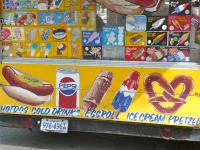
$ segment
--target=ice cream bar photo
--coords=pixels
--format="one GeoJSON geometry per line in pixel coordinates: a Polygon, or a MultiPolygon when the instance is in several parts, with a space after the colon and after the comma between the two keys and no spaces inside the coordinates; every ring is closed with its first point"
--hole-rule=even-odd
{"type": "Polygon", "coordinates": [[[75,57],[77,55],[79,48],[80,47],[76,44],[75,43],[72,47],[72,57],[75,57]]]}
{"type": "Polygon", "coordinates": [[[159,28],[164,22],[166,19],[164,18],[162,18],[153,23],[151,29],[150,30],[159,28]]]}
{"type": "Polygon", "coordinates": [[[42,33],[41,38],[43,40],[48,40],[50,33],[51,29],[49,28],[48,28],[42,33]]]}
{"type": "Polygon", "coordinates": [[[53,37],[58,40],[64,39],[66,36],[66,30],[62,28],[58,28],[57,30],[57,28],[53,28],[53,37]]]}
{"type": "Polygon", "coordinates": [[[91,4],[93,1],[94,0],[84,0],[84,4],[82,5],[84,5],[82,9],[88,9],[88,8],[91,4]]]}
{"type": "Polygon", "coordinates": [[[56,8],[60,8],[61,4],[62,4],[63,0],[56,0],[55,2],[56,8]]]}
{"type": "Polygon", "coordinates": [[[140,48],[140,49],[133,53],[132,55],[133,55],[131,59],[134,59],[132,58],[136,59],[140,57],[140,55],[141,57],[145,50],[143,49],[145,48],[140,48]]]}
{"type": "Polygon", "coordinates": [[[83,108],[85,111],[86,112],[91,112],[97,108],[101,103],[104,96],[111,85],[113,80],[114,76],[112,72],[103,70],[100,73],[96,78],[92,86],[86,95],[83,99],[83,108]]]}
{"type": "Polygon", "coordinates": [[[119,113],[122,112],[126,112],[128,109],[134,97],[139,85],[138,84],[140,76],[140,73],[136,71],[133,71],[129,76],[129,77],[125,79],[119,91],[114,98],[112,102],[112,105],[113,107],[116,111],[113,117],[114,118],[116,119],[119,113]]]}
{"type": "Polygon", "coordinates": [[[154,7],[158,2],[158,0],[125,0],[131,3],[145,7],[154,7]]]}
{"type": "Polygon", "coordinates": [[[22,38],[22,34],[20,28],[16,28],[15,30],[14,28],[14,32],[17,39],[20,40],[22,38]]]}
{"type": "Polygon", "coordinates": [[[86,44],[90,43],[91,42],[95,39],[100,36],[98,32],[93,32],[91,36],[89,38],[86,44]]]}
{"type": "Polygon", "coordinates": [[[60,22],[62,23],[60,24],[65,24],[70,20],[73,18],[74,18],[74,14],[75,13],[71,12],[70,13],[66,15],[66,16],[62,18],[60,22]]]}
{"type": "Polygon", "coordinates": [[[151,54],[150,55],[150,56],[153,61],[157,61],[164,57],[167,53],[164,49],[161,49],[156,52],[151,54]]]}
{"type": "Polygon", "coordinates": [[[141,39],[142,41],[143,36],[142,35],[138,35],[136,36],[131,38],[130,41],[133,45],[137,44],[141,39]]]}
{"type": "Polygon", "coordinates": [[[39,10],[50,10],[54,9],[59,6],[60,0],[38,0],[37,7],[39,10]],[[57,5],[54,3],[57,2],[57,5]]]}
{"type": "Polygon", "coordinates": [[[181,51],[180,51],[172,56],[174,57],[174,58],[176,62],[179,62],[184,59],[189,55],[187,51],[185,50],[181,51]]]}
{"type": "Polygon", "coordinates": [[[29,37],[27,38],[31,41],[34,40],[36,35],[37,29],[35,28],[32,30],[31,30],[27,37],[29,37]]]}
{"type": "Polygon", "coordinates": [[[66,45],[62,43],[63,44],[60,44],[57,48],[57,55],[62,55],[66,49],[68,47],[66,45]]]}
{"type": "Polygon", "coordinates": [[[5,40],[11,36],[11,32],[10,29],[4,28],[3,27],[2,36],[2,40],[5,40]]]}
{"type": "Polygon", "coordinates": [[[21,44],[18,46],[16,46],[16,55],[19,55],[17,56],[22,57],[23,49],[23,45],[21,44]]]}
{"type": "Polygon", "coordinates": [[[85,26],[88,22],[90,17],[90,13],[89,12],[85,12],[83,16],[84,17],[80,19],[82,19],[82,22],[85,26]]]}

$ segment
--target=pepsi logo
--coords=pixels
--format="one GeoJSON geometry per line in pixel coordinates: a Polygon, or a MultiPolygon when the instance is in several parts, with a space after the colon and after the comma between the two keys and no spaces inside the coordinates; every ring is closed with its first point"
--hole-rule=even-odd
{"type": "Polygon", "coordinates": [[[66,96],[70,96],[74,94],[77,90],[77,85],[74,79],[73,79],[69,77],[64,77],[66,78],[61,79],[59,84],[59,88],[61,93],[66,96]]]}

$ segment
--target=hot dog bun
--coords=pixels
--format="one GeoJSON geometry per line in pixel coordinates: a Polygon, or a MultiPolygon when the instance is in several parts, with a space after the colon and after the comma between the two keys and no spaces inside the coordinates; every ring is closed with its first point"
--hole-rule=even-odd
{"type": "Polygon", "coordinates": [[[11,86],[14,86],[22,88],[27,90],[39,96],[45,96],[50,95],[52,94],[54,90],[53,86],[49,83],[40,79],[38,79],[15,68],[10,66],[6,66],[2,68],[2,73],[4,77],[8,82],[11,86]]]}
{"type": "Polygon", "coordinates": [[[33,93],[27,90],[20,87],[10,86],[3,86],[2,88],[5,93],[10,97],[22,103],[30,105],[35,106],[42,104],[47,101],[45,101],[45,100],[33,93]]]}

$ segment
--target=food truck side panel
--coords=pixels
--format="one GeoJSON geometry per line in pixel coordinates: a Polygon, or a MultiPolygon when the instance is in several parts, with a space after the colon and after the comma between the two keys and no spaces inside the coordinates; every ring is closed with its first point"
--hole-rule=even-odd
{"type": "Polygon", "coordinates": [[[1,99],[0,104],[2,113],[11,114],[33,115],[59,117],[71,117],[87,119],[95,119],[109,121],[131,122],[157,124],[181,126],[189,126],[194,127],[198,126],[199,119],[198,105],[199,107],[199,81],[198,83],[199,70],[177,69],[145,68],[112,66],[97,66],[63,65],[31,64],[25,64],[3,63],[1,66],[1,99]]]}
{"type": "MultiPolygon", "coordinates": [[[[200,114],[198,109],[200,96],[198,76],[199,78],[199,68],[198,64],[186,62],[180,66],[173,63],[162,62],[154,63],[145,50],[147,45],[151,47],[155,43],[147,42],[153,40],[150,36],[156,32],[149,33],[145,32],[141,33],[139,29],[130,30],[138,33],[135,39],[131,31],[126,31],[123,33],[128,42],[119,42],[120,46],[112,40],[119,40],[110,33],[120,27],[120,32],[127,25],[132,24],[131,28],[135,25],[142,23],[135,18],[127,18],[123,15],[106,10],[107,16],[106,24],[96,18],[100,14],[100,9],[96,11],[96,4],[91,1],[77,0],[75,5],[71,5],[68,1],[60,1],[56,3],[49,8],[44,6],[45,2],[38,3],[34,0],[33,3],[24,3],[21,0],[19,8],[17,2],[13,4],[12,8],[5,2],[1,2],[1,21],[3,25],[3,43],[0,40],[0,48],[4,52],[0,51],[0,122],[0,126],[35,129],[33,128],[41,128],[41,120],[44,118],[51,118],[69,120],[69,131],[78,131],[152,137],[182,140],[200,141],[199,134],[199,118],[200,114]],[[101,32],[92,32],[96,30],[104,30],[104,35],[108,41],[103,44],[99,36],[101,32]],[[93,60],[95,61],[83,60],[76,59],[108,59],[109,61],[93,60]],[[142,38],[141,36],[148,37],[148,41],[141,40],[139,44],[135,42],[142,38]],[[163,136],[166,131],[170,133],[170,137],[163,136]],[[135,61],[142,61],[142,63],[136,62],[129,62],[133,57],[135,61]],[[149,57],[150,62],[143,62],[149,57]],[[126,62],[111,60],[122,60],[123,58],[126,62]],[[51,9],[51,14],[47,9],[51,9]],[[75,59],[77,60],[65,60],[68,59],[75,59]],[[59,9],[60,13],[56,13],[59,9]],[[141,52],[139,54],[134,51],[141,52]],[[191,67],[184,67],[187,65],[191,67]]],[[[194,26],[192,32],[183,49],[191,53],[184,61],[199,62],[199,45],[195,44],[192,38],[189,49],[188,44],[194,33],[194,26]]],[[[170,42],[165,42],[163,45],[155,46],[154,52],[166,50],[166,46],[169,46],[170,42]]],[[[186,11],[180,12],[186,19],[190,14],[190,7],[187,7],[186,11]],[[189,14],[183,14],[189,10],[189,14]]],[[[167,52],[161,59],[161,61],[167,61],[167,52]]],[[[170,14],[176,8],[170,5],[170,14]]],[[[148,9],[145,10],[150,12],[155,11],[160,7],[156,6],[156,10],[148,9]]],[[[149,25],[155,28],[155,24],[149,21],[149,25]]],[[[163,11],[153,12],[153,16],[162,12],[163,11]]],[[[161,8],[165,2],[160,0],[156,2],[163,2],[161,8]]],[[[168,25],[165,21],[165,30],[168,25]]],[[[169,35],[165,32],[160,35],[169,35]]],[[[171,46],[172,50],[177,43],[171,46]]],[[[164,20],[161,14],[160,19],[164,20]]],[[[155,56],[160,56],[158,52],[155,56]]],[[[172,36],[173,40],[177,38],[172,36]]],[[[182,0],[181,4],[186,1],[182,0]]],[[[143,19],[147,17],[141,16],[143,19]]],[[[119,39],[123,39],[120,35],[119,39]]]]}

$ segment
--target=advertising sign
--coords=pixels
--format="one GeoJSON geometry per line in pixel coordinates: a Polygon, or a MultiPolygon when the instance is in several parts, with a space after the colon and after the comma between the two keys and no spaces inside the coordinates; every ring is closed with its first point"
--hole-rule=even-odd
{"type": "Polygon", "coordinates": [[[0,83],[1,81],[0,93],[1,97],[0,102],[0,107],[1,113],[31,115],[73,117],[89,119],[96,119],[129,122],[134,122],[160,124],[187,126],[198,126],[199,122],[200,90],[199,76],[200,70],[174,69],[144,68],[127,67],[89,66],[54,65],[36,64],[16,64],[6,63],[1,66],[0,83]]]}

